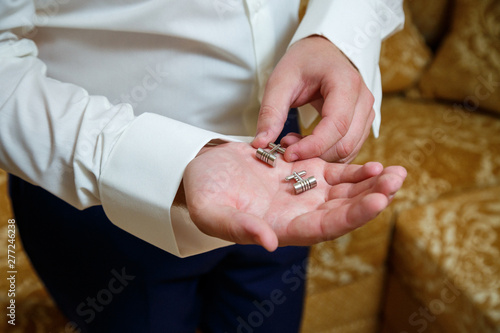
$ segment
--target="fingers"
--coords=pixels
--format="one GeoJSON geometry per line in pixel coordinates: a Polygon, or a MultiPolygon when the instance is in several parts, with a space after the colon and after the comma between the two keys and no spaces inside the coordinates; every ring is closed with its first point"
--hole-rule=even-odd
{"type": "Polygon", "coordinates": [[[370,125],[373,120],[372,108],[374,99],[357,70],[342,52],[326,39],[316,36],[304,39],[294,44],[280,61],[273,72],[266,85],[258,120],[256,137],[252,143],[254,148],[263,147],[277,138],[284,125],[289,108],[311,103],[322,114],[322,119],[310,135],[298,140],[285,139],[290,144],[284,156],[286,161],[291,162],[319,156],[328,161],[349,161],[353,159],[368,135],[370,125]],[[316,57],[315,63],[310,61],[311,50],[316,57]]]}
{"type": "Polygon", "coordinates": [[[407,170],[402,166],[390,166],[386,168],[399,175],[404,180],[407,176],[407,170]]]}
{"type": "MultiPolygon", "coordinates": [[[[350,154],[339,160],[339,162],[344,163],[349,163],[353,161],[356,156],[357,156],[363,145],[366,140],[371,132],[372,125],[375,118],[375,112],[372,108],[372,112],[370,112],[369,116],[366,120],[364,129],[361,131],[363,132],[362,136],[358,138],[357,144],[355,146],[353,150],[350,154]]],[[[330,158],[324,158],[327,160],[333,160],[330,158]]],[[[352,139],[356,140],[356,136],[352,139]]]]}
{"type": "Polygon", "coordinates": [[[299,141],[303,138],[303,136],[297,133],[289,133],[281,139],[281,142],[280,142],[283,147],[287,147],[299,141]]]}
{"type": "MultiPolygon", "coordinates": [[[[318,242],[335,239],[363,225],[373,219],[388,206],[394,195],[401,187],[406,176],[406,171],[403,167],[393,166],[384,169],[380,163],[370,162],[362,166],[347,165],[342,169],[337,168],[336,172],[325,178],[329,183],[334,185],[327,201],[316,210],[297,217],[287,226],[287,238],[280,237],[280,244],[310,245],[318,242]]],[[[325,173],[334,171],[333,164],[331,169],[325,171],[325,173]]]]}
{"type": "Polygon", "coordinates": [[[385,195],[390,201],[401,187],[403,183],[404,179],[398,175],[389,173],[384,173],[384,174],[369,180],[356,184],[354,184],[343,191],[341,189],[337,189],[329,193],[331,197],[335,197],[339,195],[344,195],[345,197],[352,198],[361,195],[369,193],[379,193],[385,195]]]}
{"type": "Polygon", "coordinates": [[[278,70],[273,73],[266,86],[258,117],[257,128],[257,133],[255,138],[252,143],[253,148],[264,147],[270,142],[274,142],[281,132],[286,121],[290,106],[292,103],[292,95],[295,90],[294,82],[297,81],[291,77],[283,77],[290,74],[283,74],[278,70]]]}
{"type": "Polygon", "coordinates": [[[254,215],[243,212],[233,207],[216,205],[205,206],[202,212],[190,208],[190,214],[194,222],[200,230],[208,235],[241,244],[257,244],[262,246],[270,252],[274,251],[278,246],[278,240],[276,234],[268,224],[263,220],[254,215]]]}
{"type": "Polygon", "coordinates": [[[395,172],[395,168],[400,168],[396,167],[387,167],[384,171],[378,178],[375,186],[374,187],[373,191],[379,193],[386,195],[388,198],[392,198],[401,187],[402,187],[405,177],[403,177],[397,172],[395,172]]]}
{"type": "Polygon", "coordinates": [[[362,144],[369,135],[371,125],[375,115],[372,108],[374,100],[373,96],[364,84],[357,73],[352,82],[351,86],[343,85],[341,87],[335,86],[326,97],[321,112],[323,118],[314,129],[312,135],[306,137],[290,146],[285,155],[285,159],[289,161],[293,161],[297,159],[305,159],[319,156],[328,161],[343,162],[352,160],[359,151],[362,144]]]}
{"type": "MultiPolygon", "coordinates": [[[[347,134],[320,156],[324,160],[328,162],[344,163],[348,163],[352,162],[359,152],[362,146],[370,134],[373,121],[375,117],[375,113],[373,109],[366,118],[363,116],[358,116],[363,112],[356,112],[352,124],[347,134]]],[[[281,139],[281,145],[285,147],[290,147],[304,138],[304,137],[296,133],[290,133],[281,139]]]]}
{"type": "MultiPolygon", "coordinates": [[[[352,124],[352,125],[346,135],[325,153],[320,157],[327,161],[334,161],[340,163],[349,163],[355,158],[361,149],[362,146],[368,137],[371,131],[371,126],[375,117],[375,113],[373,109],[366,117],[362,110],[356,110],[352,124]]],[[[358,105],[357,108],[361,108],[358,105]]]]}
{"type": "Polygon", "coordinates": [[[373,219],[383,210],[388,206],[389,200],[385,195],[378,193],[371,193],[354,200],[345,200],[342,202],[337,202],[335,206],[330,209],[319,210],[302,215],[290,222],[287,229],[287,237],[284,239],[280,239],[280,245],[292,244],[297,245],[311,245],[320,242],[335,239],[348,233],[362,226],[373,219]]]}
{"type": "MultiPolygon", "coordinates": [[[[341,235],[360,227],[373,219],[383,210],[388,206],[389,202],[388,197],[380,193],[371,193],[354,202],[354,203],[347,208],[346,219],[339,224],[334,230],[337,234],[340,231],[341,235]]],[[[326,214],[323,222],[326,226],[331,225],[335,217],[334,210],[326,214]]],[[[323,228],[328,231],[328,227],[323,228]]],[[[335,237],[335,233],[331,235],[335,237]]]]}
{"type": "Polygon", "coordinates": [[[351,165],[331,163],[327,164],[324,170],[324,177],[326,181],[329,185],[334,185],[344,183],[358,183],[375,176],[381,173],[384,169],[383,164],[376,162],[369,162],[363,165],[351,165]]]}
{"type": "Polygon", "coordinates": [[[289,161],[294,161],[300,159],[304,159],[321,156],[336,143],[346,135],[351,125],[355,108],[358,101],[358,96],[362,81],[358,74],[352,68],[352,75],[347,74],[350,70],[346,68],[345,73],[335,73],[335,76],[332,75],[332,82],[321,87],[324,98],[324,102],[321,111],[322,118],[313,131],[312,135],[306,137],[288,148],[284,158],[289,161]],[[335,80],[336,77],[349,77],[349,79],[342,80],[342,84],[335,80]]]}
{"type": "MultiPolygon", "coordinates": [[[[355,183],[342,183],[339,185],[332,187],[328,194],[328,198],[353,198],[360,195],[371,193],[379,193],[385,195],[390,201],[395,194],[402,186],[406,176],[406,169],[399,167],[388,167],[376,176],[368,176],[372,172],[365,169],[358,170],[358,173],[367,176],[365,179],[355,183]]],[[[325,206],[334,206],[334,203],[326,203],[325,206]]]]}
{"type": "Polygon", "coordinates": [[[323,233],[322,238],[329,240],[337,238],[362,226],[373,219],[383,210],[388,206],[389,200],[386,196],[380,193],[370,193],[355,200],[341,207],[328,210],[320,222],[322,226],[321,230],[323,233]]]}
{"type": "Polygon", "coordinates": [[[263,105],[260,110],[259,114],[256,137],[254,139],[251,144],[255,148],[259,148],[266,147],[269,142],[274,142],[283,128],[283,126],[286,120],[286,115],[282,112],[280,107],[277,108],[273,106],[269,105],[263,105]]]}

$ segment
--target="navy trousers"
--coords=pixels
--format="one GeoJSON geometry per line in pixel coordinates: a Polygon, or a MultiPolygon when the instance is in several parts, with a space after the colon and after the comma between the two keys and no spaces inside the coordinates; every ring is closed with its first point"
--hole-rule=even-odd
{"type": "MultiPolygon", "coordinates": [[[[58,305],[69,320],[67,328],[71,327],[81,332],[155,332],[192,333],[199,329],[203,332],[234,332],[241,333],[264,332],[298,332],[302,313],[308,251],[308,247],[285,247],[271,253],[258,246],[235,245],[187,258],[178,258],[118,228],[108,220],[100,206],[79,211],[39,187],[30,184],[16,177],[10,176],[10,191],[16,220],[24,247],[37,272],[58,305]]],[[[287,130],[294,130],[295,120],[289,118],[287,130]]]]}

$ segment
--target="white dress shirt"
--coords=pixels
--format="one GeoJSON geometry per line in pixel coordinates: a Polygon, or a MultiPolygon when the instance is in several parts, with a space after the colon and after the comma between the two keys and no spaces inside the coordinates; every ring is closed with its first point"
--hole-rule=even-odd
{"type": "MultiPolygon", "coordinates": [[[[374,108],[377,115],[373,128],[376,135],[380,122],[381,85],[378,64],[381,40],[403,24],[404,18],[400,0],[311,0],[306,14],[299,27],[297,15],[299,0],[124,0],[120,1],[104,0],[19,0],[0,2],[0,167],[32,183],[39,185],[79,209],[101,204],[112,222],[131,233],[177,256],[187,256],[229,244],[200,232],[192,222],[186,209],[172,205],[185,168],[203,146],[213,139],[236,140],[233,135],[250,136],[255,134],[259,103],[265,84],[275,65],[289,45],[302,38],[315,34],[323,35],[337,45],[357,67],[376,100],[374,108]]],[[[308,111],[303,109],[301,116],[306,121],[308,111]]]]}

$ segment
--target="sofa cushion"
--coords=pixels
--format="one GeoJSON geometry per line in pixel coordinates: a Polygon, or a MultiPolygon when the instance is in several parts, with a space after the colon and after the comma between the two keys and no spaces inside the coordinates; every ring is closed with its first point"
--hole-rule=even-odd
{"type": "Polygon", "coordinates": [[[379,324],[379,318],[381,311],[381,304],[380,300],[383,293],[384,280],[386,268],[385,264],[390,243],[390,238],[392,227],[392,210],[388,209],[364,226],[335,240],[322,243],[312,246],[309,258],[306,294],[307,294],[301,333],[342,332],[354,332],[358,333],[373,332],[375,327],[379,324]]]}
{"type": "Polygon", "coordinates": [[[368,161],[379,161],[386,165],[402,165],[407,169],[408,175],[402,188],[398,193],[393,204],[400,210],[432,201],[441,195],[470,188],[500,184],[500,118],[478,111],[468,112],[447,104],[412,101],[397,97],[386,97],[382,104],[382,124],[379,139],[371,137],[367,140],[354,163],[364,163],[368,161]]]}
{"type": "Polygon", "coordinates": [[[308,274],[307,291],[309,295],[321,292],[327,289],[332,289],[352,283],[360,278],[373,273],[380,267],[384,267],[390,243],[390,239],[392,226],[392,211],[389,207],[373,220],[362,227],[335,240],[321,243],[314,245],[311,249],[308,266],[308,274]]]}
{"type": "Polygon", "coordinates": [[[326,289],[307,297],[305,304],[305,310],[301,333],[369,333],[376,332],[379,325],[381,301],[384,297],[385,275],[385,271],[384,267],[380,267],[370,274],[359,278],[354,282],[331,289],[326,289]]]}
{"type": "Polygon", "coordinates": [[[425,306],[413,296],[411,291],[408,286],[403,285],[398,277],[393,274],[389,274],[385,292],[384,305],[381,333],[408,333],[412,332],[439,333],[448,333],[449,331],[441,328],[436,324],[418,318],[420,311],[425,311],[425,306]]]}
{"type": "Polygon", "coordinates": [[[421,302],[422,307],[416,308],[408,320],[416,330],[425,327],[433,322],[448,332],[497,332],[500,325],[500,260],[500,185],[490,188],[478,189],[448,196],[431,203],[416,207],[401,213],[396,222],[391,263],[397,277],[411,290],[414,297],[421,302]]]}
{"type": "Polygon", "coordinates": [[[451,31],[441,45],[433,62],[428,71],[424,74],[420,83],[420,88],[424,96],[451,100],[462,104],[471,110],[475,110],[479,107],[491,110],[500,113],[500,2],[496,0],[456,0],[456,4],[451,31]]]}
{"type": "Polygon", "coordinates": [[[396,92],[405,90],[415,85],[420,78],[426,66],[430,63],[431,57],[431,53],[418,29],[414,25],[407,1],[404,2],[405,17],[405,24],[403,29],[388,38],[382,43],[379,63],[381,72],[383,93],[396,92]]]}
{"type": "Polygon", "coordinates": [[[406,0],[409,4],[413,19],[415,25],[423,36],[427,44],[433,46],[438,45],[441,39],[447,31],[449,23],[449,13],[451,8],[452,2],[451,0],[426,0],[410,1],[406,0]]]}

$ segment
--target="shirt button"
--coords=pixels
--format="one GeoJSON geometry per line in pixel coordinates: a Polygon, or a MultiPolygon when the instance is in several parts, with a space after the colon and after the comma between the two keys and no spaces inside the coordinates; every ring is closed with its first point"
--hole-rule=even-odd
{"type": "Polygon", "coordinates": [[[254,10],[255,12],[259,11],[262,5],[261,1],[256,1],[254,4],[254,10]]]}

